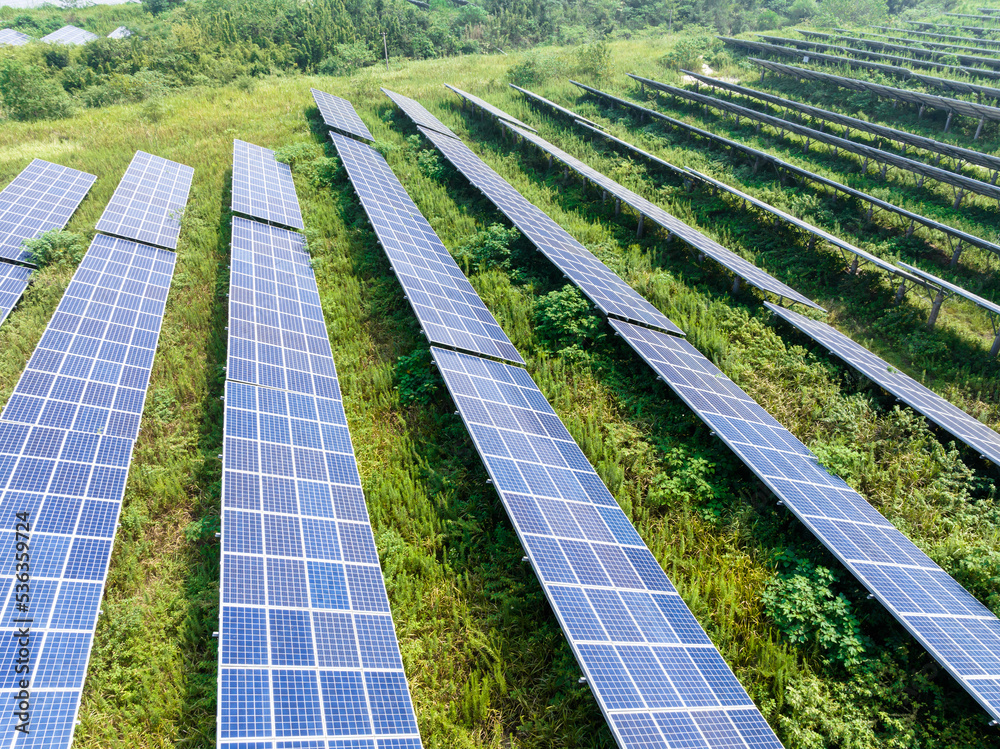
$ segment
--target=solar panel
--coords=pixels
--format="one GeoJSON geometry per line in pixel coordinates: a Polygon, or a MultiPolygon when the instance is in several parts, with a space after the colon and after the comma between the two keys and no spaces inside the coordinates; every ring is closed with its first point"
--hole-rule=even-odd
{"type": "Polygon", "coordinates": [[[511,83],[508,86],[518,91],[534,102],[539,103],[548,108],[556,112],[568,117],[572,120],[578,120],[592,126],[597,127],[596,123],[584,118],[572,111],[535,93],[511,83]]]}
{"type": "Polygon", "coordinates": [[[812,453],[685,340],[618,321],[610,321],[613,327],[691,409],[701,418],[880,602],[994,718],[1000,717],[1000,621],[844,482],[820,467],[812,453]]]}
{"type": "Polygon", "coordinates": [[[325,123],[328,127],[345,134],[357,136],[372,142],[374,138],[349,101],[311,87],[311,93],[325,123]]]}
{"type": "Polygon", "coordinates": [[[510,127],[519,135],[555,157],[600,187],[632,207],[641,214],[647,216],[670,233],[675,234],[690,246],[703,253],[759,289],[813,308],[822,309],[811,300],[776,279],[740,256],[689,226],[658,206],[549,143],[538,136],[510,127]]]}
{"type": "Polygon", "coordinates": [[[108,34],[108,38],[113,39],[124,39],[130,37],[132,34],[131,30],[124,26],[120,26],[108,34]]]}
{"type": "MultiPolygon", "coordinates": [[[[940,42],[931,42],[924,40],[916,40],[910,37],[918,32],[895,30],[901,33],[906,33],[911,36],[901,37],[877,34],[870,32],[856,32],[866,37],[860,41],[867,41],[871,38],[888,40],[894,42],[901,42],[905,45],[919,45],[939,51],[946,54],[948,50],[953,50],[996,56],[999,50],[973,46],[957,45],[940,42]]],[[[820,34],[818,32],[802,32],[809,36],[820,34]]],[[[845,33],[845,29],[834,29],[839,33],[845,33]]],[[[833,38],[835,35],[822,34],[821,36],[833,38]]]]}
{"type": "MultiPolygon", "coordinates": [[[[899,45],[877,40],[842,35],[838,37],[853,43],[859,43],[875,49],[888,49],[903,52],[925,58],[934,59],[947,55],[953,55],[961,61],[971,65],[984,65],[989,68],[1000,68],[1000,60],[993,57],[979,55],[962,54],[963,48],[956,48],[957,52],[932,51],[915,46],[910,42],[904,45],[899,45]]],[[[977,70],[973,68],[965,68],[977,75],[985,75],[996,78],[996,71],[977,70]]],[[[942,67],[952,68],[957,66],[946,65],[942,67]]],[[[988,55],[994,54],[992,51],[986,50],[988,55]]]]}
{"type": "Polygon", "coordinates": [[[275,746],[271,741],[281,739],[277,746],[321,747],[368,747],[420,749],[420,740],[339,391],[331,399],[231,382],[226,385],[224,465],[222,495],[222,551],[217,733],[219,747],[275,746]]]}
{"type": "Polygon", "coordinates": [[[1000,434],[878,357],[859,344],[825,323],[810,319],[775,305],[769,305],[770,309],[789,323],[812,338],[874,382],[991,461],[1000,465],[1000,434]]]}
{"type": "MultiPolygon", "coordinates": [[[[809,50],[820,49],[831,50],[866,59],[885,60],[895,65],[908,65],[945,71],[959,75],[967,71],[974,75],[992,78],[1000,77],[1000,73],[995,70],[970,68],[933,61],[934,53],[916,48],[903,48],[893,45],[846,37],[840,38],[856,42],[868,41],[878,49],[888,49],[905,52],[917,56],[910,57],[840,45],[827,44],[820,42],[761,35],[764,40],[773,44],[789,44],[796,48],[809,50]]],[[[825,54],[818,57],[826,62],[837,62],[841,64],[854,64],[854,59],[825,54]]],[[[900,66],[898,74],[905,78],[915,75],[912,71],[900,66]]],[[[959,59],[981,61],[982,58],[973,58],[959,55],[959,59]]],[[[987,64],[999,62],[991,60],[987,64]]]]}
{"type": "Polygon", "coordinates": [[[901,262],[898,264],[908,271],[938,286],[942,287],[949,292],[973,302],[993,315],[1000,315],[1000,305],[983,298],[939,277],[908,264],[901,262]]]}
{"type": "Polygon", "coordinates": [[[335,368],[315,279],[302,234],[235,216],[232,220],[231,278],[230,284],[227,379],[329,398],[337,393],[335,368]]]}
{"type": "Polygon", "coordinates": [[[457,139],[457,135],[443,124],[420,104],[414,100],[400,94],[391,91],[383,87],[379,89],[388,96],[404,114],[416,124],[457,139]]]}
{"type": "Polygon", "coordinates": [[[67,25],[41,38],[40,42],[51,43],[57,43],[69,45],[84,45],[101,37],[83,29],[71,25],[67,25]]]}
{"type": "Polygon", "coordinates": [[[63,229],[96,180],[94,175],[38,159],[34,159],[0,194],[0,257],[23,262],[30,262],[30,257],[23,247],[23,240],[34,238],[51,229],[63,229]]]}
{"type": "Polygon", "coordinates": [[[427,338],[430,342],[523,364],[522,358],[380,154],[366,145],[339,135],[332,135],[333,140],[346,171],[427,338]]]}
{"type": "Polygon", "coordinates": [[[446,138],[430,129],[418,128],[470,182],[484,193],[489,200],[555,265],[605,314],[632,320],[683,335],[682,331],[664,315],[643,298],[548,216],[525,198],[483,162],[461,141],[455,138],[446,138]]]}
{"type": "Polygon", "coordinates": [[[232,210],[251,217],[273,222],[285,226],[303,229],[304,225],[289,165],[276,161],[275,151],[234,139],[234,162],[232,180],[232,210]]]}
{"type": "Polygon", "coordinates": [[[482,99],[478,97],[449,84],[445,84],[446,87],[478,108],[488,113],[497,118],[513,123],[521,128],[533,132],[537,132],[533,128],[482,99]]]}
{"type": "MultiPolygon", "coordinates": [[[[911,226],[917,223],[945,234],[950,244],[952,239],[957,240],[959,251],[964,242],[996,254],[1000,254],[1000,246],[986,240],[930,218],[913,212],[785,161],[771,154],[676,119],[628,100],[604,92],[577,82],[571,81],[580,88],[602,99],[661,120],[684,131],[694,133],[713,142],[742,153],[760,163],[770,163],[777,170],[782,170],[871,204],[872,209],[878,207],[902,217],[911,222],[911,226]]],[[[646,152],[617,139],[612,139],[627,146],[634,152],[646,156],[646,152]]],[[[591,130],[606,138],[613,138],[601,130],[591,130]]],[[[653,157],[659,164],[667,163],[653,157]]],[[[669,165],[676,172],[676,167],[669,165]]]]}
{"type": "Polygon", "coordinates": [[[879,96],[909,103],[937,108],[978,119],[996,121],[1000,120],[1000,108],[908,89],[903,89],[887,86],[869,81],[845,77],[756,58],[747,58],[752,62],[768,70],[792,77],[831,84],[857,91],[871,92],[879,96]]]}
{"type": "Polygon", "coordinates": [[[433,347],[431,352],[574,653],[619,745],[625,749],[722,748],[781,748],[781,744],[676,591],[657,562],[525,369],[433,347]]]}
{"type": "Polygon", "coordinates": [[[29,283],[32,270],[23,266],[0,262],[0,325],[4,321],[25,291],[29,283]]]}
{"type": "Polygon", "coordinates": [[[180,220],[186,205],[194,172],[193,168],[138,150],[96,226],[97,231],[170,249],[176,249],[180,228],[180,220]]]}
{"type": "Polygon", "coordinates": [[[846,128],[848,133],[852,129],[861,131],[901,143],[905,146],[911,146],[950,157],[960,162],[967,162],[978,165],[993,171],[1000,170],[1000,157],[929,138],[846,115],[812,106],[778,96],[689,71],[681,71],[686,75],[713,87],[736,93],[789,110],[794,110],[808,115],[812,118],[833,122],[846,128]]]}
{"type": "Polygon", "coordinates": [[[947,35],[938,33],[912,30],[901,30],[889,27],[873,26],[872,28],[885,31],[904,31],[909,36],[913,36],[926,37],[956,41],[970,41],[979,44],[989,46],[989,45],[1000,46],[1000,40],[971,37],[947,35]]]}
{"type": "Polygon", "coordinates": [[[173,253],[121,239],[97,234],[73,277],[17,385],[0,415],[1,420],[134,440],[138,432],[149,377],[174,265],[173,253]]]}
{"type": "MultiPolygon", "coordinates": [[[[6,678],[0,684],[0,699],[13,706],[19,703],[20,678],[30,678],[30,745],[68,748],[71,743],[125,487],[136,429],[123,429],[133,417],[137,428],[175,258],[172,252],[98,235],[83,259],[0,420],[0,559],[0,599],[4,608],[0,624],[0,660],[6,678]],[[26,595],[14,574],[16,542],[27,540],[30,557],[30,589],[26,595]],[[40,418],[28,418],[28,395],[42,402],[40,418]],[[24,660],[24,648],[30,650],[27,673],[15,674],[15,663],[24,660]]],[[[15,745],[17,714],[10,710],[2,725],[2,741],[15,745]]]]}
{"type": "Polygon", "coordinates": [[[0,29],[0,45],[23,46],[31,41],[29,36],[16,30],[7,28],[8,29],[0,29]]]}
{"type": "Polygon", "coordinates": [[[686,170],[705,183],[726,191],[776,216],[793,225],[821,238],[839,248],[855,255],[860,259],[864,260],[881,269],[903,278],[910,282],[923,286],[928,286],[918,278],[911,274],[901,270],[896,266],[822,229],[802,220],[727,184],[689,168],[686,170]]]}
{"type": "Polygon", "coordinates": [[[840,149],[862,157],[864,171],[869,161],[885,164],[884,169],[890,166],[941,182],[961,190],[1000,200],[1000,187],[953,172],[923,163],[885,150],[846,139],[787,120],[750,109],[726,100],[690,91],[629,74],[633,78],[662,92],[706,106],[710,106],[724,112],[730,112],[737,116],[768,125],[782,133],[786,130],[811,140],[827,144],[835,150],[840,149]]]}

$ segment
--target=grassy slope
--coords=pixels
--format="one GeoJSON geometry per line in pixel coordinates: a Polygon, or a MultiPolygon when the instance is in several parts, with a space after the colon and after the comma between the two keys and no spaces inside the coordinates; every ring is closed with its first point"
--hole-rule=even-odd
{"type": "MultiPolygon", "coordinates": [[[[706,200],[607,156],[591,141],[513,99],[503,84],[511,59],[475,57],[414,64],[390,73],[373,68],[353,79],[274,79],[248,93],[229,89],[183,93],[167,100],[165,113],[134,106],[87,112],[65,122],[0,127],[0,184],[36,155],[98,174],[99,181],[69,228],[89,233],[136,148],[195,166],[196,176],[139,445],[136,451],[78,730],[77,746],[209,746],[214,738],[215,657],[218,487],[228,230],[228,187],[233,137],[273,147],[321,141],[310,128],[310,84],[352,99],[412,195],[450,249],[467,242],[478,227],[500,218],[458,178],[436,180],[421,173],[405,119],[393,120],[379,84],[416,97],[460,133],[474,132],[479,153],[692,334],[692,340],[950,570],[967,576],[984,601],[995,589],[961,564],[997,552],[992,495],[980,468],[974,502],[958,501],[954,485],[974,479],[917,421],[890,409],[888,400],[778,337],[750,296],[745,308],[728,296],[726,279],[652,233],[636,244],[633,223],[545,170],[533,153],[511,152],[492,126],[463,116],[441,84],[449,81],[507,108],[565,148],[662,201],[671,210],[767,265],[837,312],[846,329],[864,331],[888,308],[890,289],[875,281],[873,302],[789,236],[754,227],[746,214],[706,200]]],[[[608,746],[612,742],[554,621],[460,424],[440,389],[430,404],[402,405],[396,387],[396,358],[423,346],[410,313],[341,173],[330,190],[298,172],[298,181],[348,413],[422,732],[428,746],[608,746]]],[[[982,712],[847,579],[840,586],[886,665],[863,679],[823,666],[820,650],[788,646],[762,607],[761,594],[787,550],[829,564],[829,557],[773,504],[766,492],[627,351],[606,336],[586,358],[549,354],[531,324],[534,299],[557,286],[544,263],[532,258],[521,274],[479,273],[472,280],[525,356],[534,375],[740,678],[790,746],[989,745],[982,712]],[[912,678],[935,686],[913,697],[912,678]]],[[[982,361],[981,320],[947,306],[935,335],[975,359],[965,366],[929,358],[936,387],[997,423],[996,369],[982,361]]],[[[68,280],[68,270],[45,271],[0,332],[0,398],[6,399],[68,280]]],[[[719,175],[746,177],[718,153],[644,135],[652,150],[719,175]]],[[[657,76],[662,42],[643,41],[615,46],[617,68],[657,76]]],[[[540,92],[571,105],[575,98],[568,87],[553,79],[540,92]]],[[[881,339],[879,353],[909,362],[915,355],[881,339]]],[[[601,84],[630,89],[620,75],[601,84]]],[[[613,125],[626,138],[635,129],[613,125]]]]}

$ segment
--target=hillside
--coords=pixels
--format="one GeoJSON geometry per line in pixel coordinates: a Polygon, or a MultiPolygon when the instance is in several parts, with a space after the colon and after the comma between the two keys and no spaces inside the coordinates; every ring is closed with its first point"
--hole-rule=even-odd
{"type": "MultiPolygon", "coordinates": [[[[611,132],[677,165],[689,165],[797,214],[875,253],[945,273],[951,252],[925,231],[906,238],[896,223],[801,185],[792,188],[711,146],[585,98],[568,77],[638,101],[643,97],[627,72],[682,85],[679,68],[707,65],[714,75],[758,87],[759,71],[703,32],[518,52],[372,65],[345,76],[282,74],[194,84],[133,104],[83,108],[67,119],[0,123],[0,186],[37,156],[98,175],[97,183],[67,228],[87,238],[136,149],[194,166],[195,178],[102,609],[75,747],[209,747],[215,740],[220,463],[226,337],[232,140],[274,148],[293,168],[357,456],[422,736],[427,747],[613,747],[614,742],[535,578],[429,356],[414,318],[324,133],[309,91],[312,86],[351,100],[400,179],[528,363],[528,369],[788,749],[819,747],[988,747],[1000,742],[982,710],[688,409],[641,364],[602,320],[463,178],[451,169],[379,90],[380,85],[418,99],[508,180],[686,331],[690,341],[995,613],[1000,613],[1000,543],[996,469],[797,334],[772,320],[753,289],[730,295],[731,278],[656,231],[637,239],[635,220],[510,139],[442,86],[459,85],[539,129],[540,135],[654,201],[829,309],[829,322],[995,429],[1000,427],[1000,365],[986,354],[994,336],[987,316],[971,304],[949,299],[933,331],[924,328],[930,302],[912,293],[897,307],[892,283],[876,270],[848,276],[843,258],[727,199],[625,158],[565,120],[532,107],[506,84],[512,80],[604,125],[611,132]]],[[[661,110],[996,242],[997,205],[971,195],[958,211],[939,187],[863,176],[845,155],[836,156],[664,98],[661,110]]],[[[45,268],[0,331],[0,404],[6,402],[75,268],[69,259],[45,268]]],[[[897,113],[889,105],[771,78],[767,90],[969,146],[971,122],[941,133],[943,117],[897,113]]],[[[1000,258],[970,247],[951,278],[996,301],[1000,258]]],[[[975,147],[995,153],[1000,137],[993,123],[975,147]]]]}

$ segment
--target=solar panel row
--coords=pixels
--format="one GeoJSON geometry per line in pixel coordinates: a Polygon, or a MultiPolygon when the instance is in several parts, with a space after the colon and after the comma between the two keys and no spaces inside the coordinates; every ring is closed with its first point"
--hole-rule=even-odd
{"type": "Polygon", "coordinates": [[[1000,170],[1000,157],[929,138],[828,110],[823,109],[690,71],[683,71],[684,74],[713,87],[739,94],[789,110],[794,110],[813,118],[835,123],[844,127],[848,133],[853,129],[898,142],[905,146],[912,146],[940,155],[947,156],[960,162],[967,162],[981,166],[992,171],[1000,170]]]}
{"type": "Polygon", "coordinates": [[[347,135],[352,135],[370,141],[375,140],[367,127],[358,115],[349,101],[340,97],[312,88],[311,93],[325,124],[330,128],[347,135]]]}
{"type": "Polygon", "coordinates": [[[675,217],[665,210],[573,157],[536,135],[508,126],[519,135],[555,157],[600,187],[632,207],[690,246],[709,257],[752,285],[762,290],[812,308],[821,309],[817,304],[732,251],[726,248],[675,217]]]}
{"type": "Polygon", "coordinates": [[[275,151],[234,139],[234,163],[232,181],[232,211],[256,218],[299,229],[304,227],[289,165],[276,161],[275,151]]]}
{"type": "Polygon", "coordinates": [[[653,556],[526,371],[516,367],[434,347],[431,353],[510,517],[521,542],[619,745],[626,749],[671,749],[678,747],[780,748],[781,744],[676,591],[653,556]]]}
{"type": "Polygon", "coordinates": [[[28,661],[31,695],[29,742],[20,741],[17,712],[7,709],[0,717],[0,746],[70,746],[137,429],[175,260],[172,252],[98,234],[81,262],[0,419],[0,601],[4,612],[0,621],[0,700],[14,706],[24,671],[18,669],[18,659],[28,661]],[[30,594],[25,598],[14,568],[18,523],[26,519],[30,537],[30,594]],[[24,641],[23,626],[31,630],[27,647],[24,641]]]}
{"type": "Polygon", "coordinates": [[[788,310],[772,305],[768,305],[773,312],[798,329],[812,338],[874,382],[991,461],[1000,465],[1000,434],[875,355],[864,347],[825,323],[813,320],[788,310]]]}
{"type": "MultiPolygon", "coordinates": [[[[957,245],[956,253],[960,253],[963,244],[973,245],[989,252],[1000,255],[1000,246],[994,243],[928,217],[913,212],[780,159],[771,154],[676,119],[636,103],[579,83],[572,82],[583,90],[601,99],[632,110],[642,115],[656,118],[686,132],[694,133],[713,142],[742,153],[754,160],[755,165],[770,163],[777,170],[786,172],[850,196],[870,205],[872,210],[877,207],[902,217],[910,223],[907,233],[912,232],[914,224],[919,224],[945,234],[951,247],[952,239],[957,245]]],[[[594,132],[623,145],[631,151],[662,164],[666,163],[619,139],[614,139],[605,132],[589,128],[594,132]]],[[[673,171],[679,170],[671,165],[673,171]]]]}
{"type": "MultiPolygon", "coordinates": [[[[941,51],[945,53],[949,50],[953,50],[983,55],[996,56],[1000,51],[982,47],[959,45],[915,39],[910,37],[921,32],[907,32],[897,29],[892,30],[898,33],[906,33],[908,36],[897,36],[878,34],[863,31],[849,32],[845,29],[836,28],[834,29],[838,34],[857,33],[865,38],[860,41],[866,41],[870,38],[877,39],[883,39],[893,42],[900,42],[908,46],[920,45],[922,47],[941,51]]],[[[803,32],[806,36],[824,38],[837,38],[832,34],[826,34],[818,32],[803,32]]]]}
{"type": "Polygon", "coordinates": [[[408,97],[391,91],[385,88],[380,88],[383,93],[392,100],[394,104],[416,124],[454,138],[458,140],[458,136],[429,112],[418,102],[408,97]]]}
{"type": "Polygon", "coordinates": [[[847,252],[854,254],[858,259],[866,261],[879,268],[889,272],[917,285],[926,286],[927,284],[919,278],[880,258],[822,229],[802,220],[748,194],[741,191],[734,187],[689,168],[687,172],[700,180],[713,187],[724,190],[755,206],[772,214],[791,224],[808,232],[847,252]]]}
{"type": "Polygon", "coordinates": [[[610,324],[692,410],[698,415],[895,617],[994,718],[1000,717],[1000,621],[843,481],[818,465],[813,454],[687,341],[613,319],[610,324]]]}
{"type": "Polygon", "coordinates": [[[481,98],[457,88],[449,84],[445,84],[445,86],[466,101],[470,102],[474,106],[496,118],[509,122],[525,130],[535,132],[535,129],[515,118],[481,98]]]}
{"type": "Polygon", "coordinates": [[[0,45],[21,46],[29,43],[31,40],[29,36],[10,28],[0,29],[0,45]]]}
{"type": "Polygon", "coordinates": [[[70,45],[84,45],[101,37],[83,29],[71,25],[67,25],[41,38],[40,42],[49,43],[56,43],[70,45]]]}
{"type": "Polygon", "coordinates": [[[511,83],[508,86],[521,93],[530,100],[568,117],[572,120],[578,120],[584,123],[596,127],[596,123],[584,118],[572,111],[535,93],[511,83]]]}
{"type": "Polygon", "coordinates": [[[426,337],[430,342],[522,364],[522,358],[380,154],[365,145],[334,134],[333,140],[350,179],[426,337]]]}
{"type": "Polygon", "coordinates": [[[849,140],[787,120],[753,110],[723,99],[706,95],[632,75],[637,80],[643,84],[677,97],[707,106],[761,123],[766,124],[782,133],[789,131],[812,141],[824,143],[836,150],[841,149],[861,157],[863,161],[862,166],[866,170],[868,162],[884,164],[883,171],[890,166],[949,185],[960,191],[973,193],[1000,200],[1000,187],[954,172],[913,160],[886,150],[849,140]]]}
{"type": "MultiPolygon", "coordinates": [[[[924,50],[903,48],[902,51],[916,56],[910,57],[848,46],[829,44],[815,41],[760,35],[765,42],[775,45],[790,45],[796,49],[816,50],[826,50],[851,55],[851,58],[844,58],[833,55],[821,55],[824,61],[833,62],[840,60],[853,63],[856,58],[878,60],[883,60],[893,65],[906,65],[944,71],[953,75],[971,75],[996,79],[1000,74],[997,70],[947,64],[929,59],[934,54],[921,54],[924,50]]],[[[899,77],[907,78],[917,74],[905,67],[899,67],[899,77]]],[[[895,45],[877,44],[880,49],[900,50],[895,45]]]]}
{"type": "Polygon", "coordinates": [[[0,262],[0,324],[2,324],[27,288],[32,271],[26,267],[3,262],[0,262]]]}
{"type": "Polygon", "coordinates": [[[747,58],[752,62],[767,70],[799,79],[827,83],[857,91],[870,92],[882,97],[917,105],[935,108],[981,120],[1000,121],[1000,108],[954,98],[935,95],[913,90],[887,86],[869,81],[845,77],[762,59],[747,58]]]}
{"type": "Polygon", "coordinates": [[[555,265],[606,315],[632,320],[683,335],[681,330],[542,211],[527,200],[458,139],[444,137],[432,130],[420,127],[421,131],[463,175],[489,199],[555,265]]]}
{"type": "Polygon", "coordinates": [[[0,192],[0,258],[29,263],[32,259],[22,245],[24,240],[34,238],[49,230],[63,229],[96,180],[94,175],[38,159],[34,159],[11,183],[0,192]]]}
{"type": "Polygon", "coordinates": [[[97,231],[170,249],[176,249],[181,226],[180,222],[189,194],[194,171],[191,167],[140,151],[135,155],[96,226],[97,231]]]}
{"type": "Polygon", "coordinates": [[[659,565],[525,369],[459,352],[431,347],[432,354],[565,633],[619,744],[626,749],[781,747],[780,743],[673,587],[659,565]]]}
{"type": "MultiPolygon", "coordinates": [[[[420,749],[420,741],[362,489],[317,286],[302,234],[236,216],[232,219],[229,348],[225,404],[222,503],[222,547],[217,739],[220,747],[420,749]]],[[[284,199],[297,205],[293,185],[284,199]]]]}

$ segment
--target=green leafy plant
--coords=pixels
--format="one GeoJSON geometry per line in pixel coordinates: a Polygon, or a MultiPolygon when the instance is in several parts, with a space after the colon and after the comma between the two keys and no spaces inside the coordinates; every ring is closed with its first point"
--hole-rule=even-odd
{"type": "Polygon", "coordinates": [[[24,246],[30,256],[29,261],[41,268],[56,265],[68,264],[74,266],[79,263],[86,251],[85,238],[79,234],[58,230],[50,230],[36,238],[24,241],[24,246]]]}

